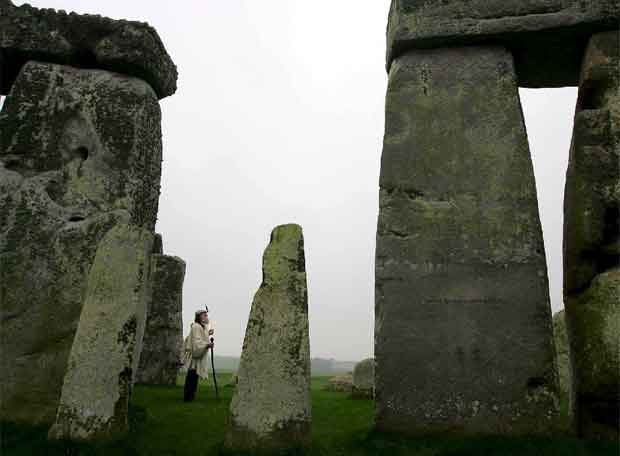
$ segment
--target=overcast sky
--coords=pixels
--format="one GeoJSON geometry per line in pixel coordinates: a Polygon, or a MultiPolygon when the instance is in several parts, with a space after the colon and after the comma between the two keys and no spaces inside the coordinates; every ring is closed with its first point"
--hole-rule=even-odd
{"type": "MultiPolygon", "coordinates": [[[[384,120],[384,101],[387,79],[384,69],[385,33],[389,0],[186,0],[182,2],[143,0],[28,0],[31,5],[149,22],[156,28],[179,71],[178,92],[162,101],[164,160],[158,229],[163,235],[165,253],[182,257],[188,263],[184,291],[184,320],[186,332],[194,310],[208,304],[217,326],[217,352],[222,355],[239,355],[253,295],[261,282],[261,258],[273,226],[294,221],[303,227],[305,237],[312,355],[354,361],[373,355],[375,234],[378,209],[378,179],[384,120]]],[[[562,211],[564,184],[576,94],[573,88],[539,91],[521,91],[534,162],[551,284],[553,310],[562,309],[562,211]]]]}

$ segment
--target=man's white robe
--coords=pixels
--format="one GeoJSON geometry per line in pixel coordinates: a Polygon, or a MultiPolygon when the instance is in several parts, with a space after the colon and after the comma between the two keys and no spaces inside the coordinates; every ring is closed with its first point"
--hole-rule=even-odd
{"type": "Polygon", "coordinates": [[[184,347],[185,356],[184,365],[187,369],[196,369],[197,374],[204,379],[208,379],[208,350],[207,346],[210,342],[209,330],[212,329],[211,323],[205,323],[203,327],[200,323],[193,322],[190,327],[190,333],[185,340],[184,347]]]}

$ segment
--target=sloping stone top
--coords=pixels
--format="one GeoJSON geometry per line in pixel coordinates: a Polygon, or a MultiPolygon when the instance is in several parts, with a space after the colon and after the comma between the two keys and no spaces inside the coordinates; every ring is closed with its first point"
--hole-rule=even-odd
{"type": "Polygon", "coordinates": [[[568,85],[577,85],[581,60],[588,39],[593,33],[619,28],[620,0],[614,0],[392,0],[389,17],[387,37],[387,64],[388,70],[394,59],[411,49],[478,44],[500,44],[509,47],[515,56],[520,85],[532,87],[548,87],[568,85]]]}
{"type": "Polygon", "coordinates": [[[122,20],[115,20],[95,15],[81,15],[60,10],[34,8],[27,4],[17,7],[7,0],[0,0],[0,94],[7,94],[21,68],[29,59],[75,66],[83,68],[95,68],[124,74],[142,79],[150,84],[160,99],[173,94],[176,90],[177,70],[155,29],[146,23],[122,20]]]}

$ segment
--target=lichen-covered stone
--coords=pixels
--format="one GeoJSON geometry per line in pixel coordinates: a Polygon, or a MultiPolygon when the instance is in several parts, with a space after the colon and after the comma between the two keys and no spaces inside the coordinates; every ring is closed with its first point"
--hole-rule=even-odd
{"type": "Polygon", "coordinates": [[[153,243],[153,234],[145,229],[125,224],[119,224],[111,229],[100,243],[88,279],[84,303],[71,351],[55,422],[49,432],[49,438],[77,440],[106,439],[118,437],[128,430],[128,407],[133,381],[138,365],[144,331],[147,307],[151,252],[153,243]]]}
{"type": "Polygon", "coordinates": [[[238,384],[230,406],[230,427],[226,439],[226,448],[249,451],[292,448],[309,444],[311,419],[310,370],[307,293],[303,236],[299,225],[281,225],[273,230],[270,243],[263,255],[263,281],[253,301],[245,336],[238,374],[238,384]]]}
{"type": "Polygon", "coordinates": [[[553,315],[553,323],[556,352],[556,360],[558,372],[560,392],[571,404],[572,402],[571,398],[572,372],[570,361],[570,349],[566,325],[565,311],[563,310],[553,315]]]}
{"type": "Polygon", "coordinates": [[[567,325],[571,347],[574,375],[574,412],[579,435],[590,438],[619,438],[620,416],[620,210],[620,66],[619,48],[620,33],[616,31],[593,35],[584,57],[566,183],[564,229],[564,290],[567,325]]]}
{"type": "Polygon", "coordinates": [[[363,360],[356,364],[353,371],[353,385],[352,392],[354,397],[366,397],[370,398],[374,397],[375,381],[374,375],[375,373],[375,362],[374,358],[369,358],[364,360],[363,360]]]}
{"type": "Polygon", "coordinates": [[[523,434],[548,433],[558,412],[557,380],[546,263],[533,172],[511,54],[502,47],[466,47],[412,51],[395,60],[391,66],[386,105],[386,129],[381,163],[380,202],[376,249],[375,376],[376,423],[379,429],[417,434],[441,432],[523,434]]]}
{"type": "Polygon", "coordinates": [[[0,113],[0,297],[0,345],[1,376],[0,419],[50,424],[54,419],[69,354],[82,307],[88,274],[99,242],[110,228],[120,222],[128,222],[152,230],[156,220],[161,166],[160,112],[157,98],[149,85],[140,80],[99,71],[30,62],[23,69],[0,113]]]}
{"type": "Polygon", "coordinates": [[[182,308],[182,292],[186,266],[184,261],[178,257],[156,254],[151,259],[151,287],[145,332],[137,377],[137,383],[156,385],[175,385],[181,360],[179,354],[182,348],[183,337],[182,308]]]}
{"type": "Polygon", "coordinates": [[[30,60],[35,60],[68,65],[85,68],[93,68],[111,71],[139,78],[149,83],[161,99],[176,92],[177,70],[156,31],[146,23],[122,20],[114,20],[96,15],[81,15],[48,9],[38,9],[27,4],[17,7],[6,1],[0,4],[0,52],[4,57],[0,75],[0,94],[7,94],[23,65],[30,60]]]}
{"type": "Polygon", "coordinates": [[[577,85],[581,60],[588,38],[593,32],[617,29],[619,24],[620,4],[617,0],[488,0],[392,0],[389,18],[387,52],[388,68],[397,57],[412,49],[478,44],[501,44],[507,47],[515,56],[519,85],[532,87],[545,87],[577,85]]]}

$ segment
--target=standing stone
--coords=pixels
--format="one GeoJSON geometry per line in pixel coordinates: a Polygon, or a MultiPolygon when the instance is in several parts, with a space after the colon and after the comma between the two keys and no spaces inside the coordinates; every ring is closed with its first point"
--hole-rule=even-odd
{"type": "Polygon", "coordinates": [[[386,130],[381,164],[379,213],[376,256],[375,358],[376,362],[376,423],[380,430],[422,434],[439,432],[519,434],[546,433],[558,411],[554,347],[544,248],[538,213],[535,184],[512,58],[502,47],[467,47],[408,52],[391,64],[386,105],[386,130]]]}
{"type": "Polygon", "coordinates": [[[89,274],[85,300],[70,355],[55,423],[49,431],[50,438],[80,440],[113,438],[128,430],[128,405],[133,381],[138,365],[144,331],[148,297],[149,265],[154,235],[145,229],[122,223],[111,229],[100,243],[89,274]]]}
{"type": "Polygon", "coordinates": [[[375,381],[374,377],[375,371],[375,362],[374,358],[368,358],[356,364],[353,373],[353,385],[352,392],[354,397],[366,398],[370,398],[374,397],[375,381]]]}
{"type": "Polygon", "coordinates": [[[59,65],[30,62],[24,66],[0,112],[0,297],[0,371],[0,419],[35,424],[51,424],[55,417],[69,355],[85,297],[87,279],[99,243],[107,231],[120,222],[129,223],[152,231],[156,220],[161,169],[161,144],[160,111],[157,97],[149,85],[141,80],[97,70],[82,70],[59,65]]]}
{"type": "Polygon", "coordinates": [[[620,66],[619,49],[620,33],[616,31],[593,36],[584,56],[566,184],[564,213],[564,293],[568,332],[571,346],[574,375],[574,411],[578,432],[582,437],[619,439],[620,393],[620,264],[620,66]]]}
{"type": "Polygon", "coordinates": [[[250,451],[291,448],[310,444],[311,434],[310,364],[307,293],[303,236],[301,227],[297,225],[281,225],[272,231],[270,243],[263,255],[263,281],[253,301],[245,336],[238,374],[238,384],[230,406],[230,428],[226,438],[226,446],[230,449],[250,451]]]}
{"type": "Polygon", "coordinates": [[[567,400],[572,405],[571,393],[572,375],[570,356],[570,349],[566,325],[565,311],[563,310],[553,316],[554,337],[557,357],[556,358],[558,372],[560,392],[563,399],[567,400]]]}
{"type": "Polygon", "coordinates": [[[180,354],[182,347],[183,338],[182,309],[182,291],[186,267],[185,262],[178,257],[156,254],[151,259],[151,288],[143,346],[137,376],[137,383],[156,385],[175,385],[180,365],[180,354]]]}

